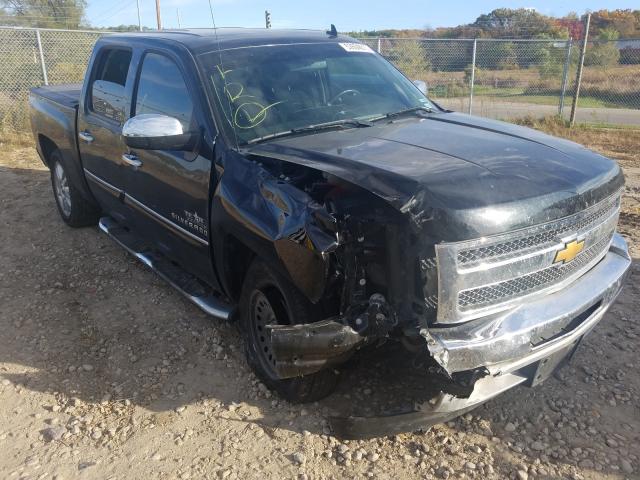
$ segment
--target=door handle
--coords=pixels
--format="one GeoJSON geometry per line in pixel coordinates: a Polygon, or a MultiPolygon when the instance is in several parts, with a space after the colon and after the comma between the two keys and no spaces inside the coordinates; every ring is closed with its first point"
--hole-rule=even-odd
{"type": "Polygon", "coordinates": [[[91,143],[94,141],[94,137],[88,132],[86,131],[82,131],[78,133],[78,136],[79,138],[87,143],[91,143]]]}
{"type": "Polygon", "coordinates": [[[126,163],[132,166],[137,168],[141,166],[142,166],[143,162],[135,155],[133,154],[127,153],[122,155],[122,160],[126,163]]]}

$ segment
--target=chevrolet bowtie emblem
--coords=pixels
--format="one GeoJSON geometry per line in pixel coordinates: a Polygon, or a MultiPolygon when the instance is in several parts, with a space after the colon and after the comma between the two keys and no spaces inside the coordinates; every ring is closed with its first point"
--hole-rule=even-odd
{"type": "Polygon", "coordinates": [[[571,261],[583,250],[584,246],[584,240],[579,241],[575,240],[565,243],[564,247],[557,251],[553,263],[559,263],[557,262],[567,263],[571,261]]]}

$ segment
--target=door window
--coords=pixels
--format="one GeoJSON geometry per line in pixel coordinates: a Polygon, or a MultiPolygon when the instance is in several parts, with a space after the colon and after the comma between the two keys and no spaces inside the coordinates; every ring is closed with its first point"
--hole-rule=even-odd
{"type": "Polygon", "coordinates": [[[104,49],[100,54],[97,61],[96,73],[91,84],[91,110],[97,114],[120,123],[124,120],[126,100],[125,87],[127,75],[132,55],[131,50],[117,49],[104,49]]]}
{"type": "Polygon", "coordinates": [[[184,132],[192,130],[193,114],[193,105],[183,77],[177,65],[171,60],[165,56],[153,53],[145,55],[140,75],[137,91],[135,107],[135,115],[144,114],[159,114],[169,116],[177,119],[182,123],[184,132]]]}

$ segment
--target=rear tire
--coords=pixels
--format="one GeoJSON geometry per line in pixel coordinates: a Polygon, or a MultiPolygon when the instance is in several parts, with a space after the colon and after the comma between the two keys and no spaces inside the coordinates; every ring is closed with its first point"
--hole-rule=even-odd
{"type": "Polygon", "coordinates": [[[99,211],[94,204],[85,199],[79,189],[74,185],[69,176],[60,150],[54,150],[49,157],[49,164],[51,172],[51,180],[54,196],[59,213],[65,223],[72,227],[82,227],[94,225],[97,223],[99,216],[99,211]]]}
{"type": "Polygon", "coordinates": [[[288,379],[279,379],[275,371],[274,362],[270,347],[270,342],[264,326],[270,323],[286,324],[307,323],[318,320],[315,308],[290,282],[271,269],[261,259],[255,259],[246,273],[239,304],[239,323],[245,339],[245,352],[248,363],[263,383],[269,388],[277,392],[280,396],[293,403],[303,403],[316,401],[327,396],[333,392],[337,384],[338,376],[334,369],[323,370],[317,373],[288,379]]]}

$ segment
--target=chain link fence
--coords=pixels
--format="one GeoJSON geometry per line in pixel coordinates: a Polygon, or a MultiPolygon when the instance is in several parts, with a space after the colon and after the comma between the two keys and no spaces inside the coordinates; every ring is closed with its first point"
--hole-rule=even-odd
{"type": "Polygon", "coordinates": [[[19,132],[29,132],[29,124],[27,100],[29,88],[46,84],[74,83],[82,81],[93,46],[102,33],[100,32],[17,28],[0,28],[0,131],[19,132]]]}
{"type": "Polygon", "coordinates": [[[425,81],[429,87],[429,95],[442,105],[455,110],[490,116],[498,118],[512,113],[518,116],[523,116],[536,113],[536,106],[542,104],[547,105],[546,111],[557,113],[564,109],[573,43],[565,40],[484,40],[398,39],[363,39],[366,43],[384,56],[411,78],[425,81]],[[497,110],[497,105],[517,103],[509,106],[509,111],[497,110]]]}
{"type": "MultiPolygon", "coordinates": [[[[576,87],[576,73],[580,57],[581,42],[569,40],[440,39],[377,38],[360,39],[393,63],[412,79],[425,81],[429,88],[429,96],[441,105],[450,109],[498,119],[512,119],[527,116],[540,117],[558,115],[569,118],[576,87]]],[[[614,40],[610,41],[588,41],[576,115],[577,122],[640,126],[640,40],[614,40]]]]}
{"type": "MultiPolygon", "coordinates": [[[[556,114],[568,118],[576,86],[575,77],[580,55],[580,42],[568,40],[542,40],[364,38],[360,39],[393,63],[409,77],[427,82],[430,97],[446,108],[499,119],[512,119],[527,116],[542,117],[556,114]]],[[[55,30],[0,27],[0,131],[29,132],[27,100],[28,90],[37,85],[81,82],[94,43],[104,32],[55,30]]],[[[640,126],[640,40],[588,41],[576,120],[582,122],[640,126]]]]}

